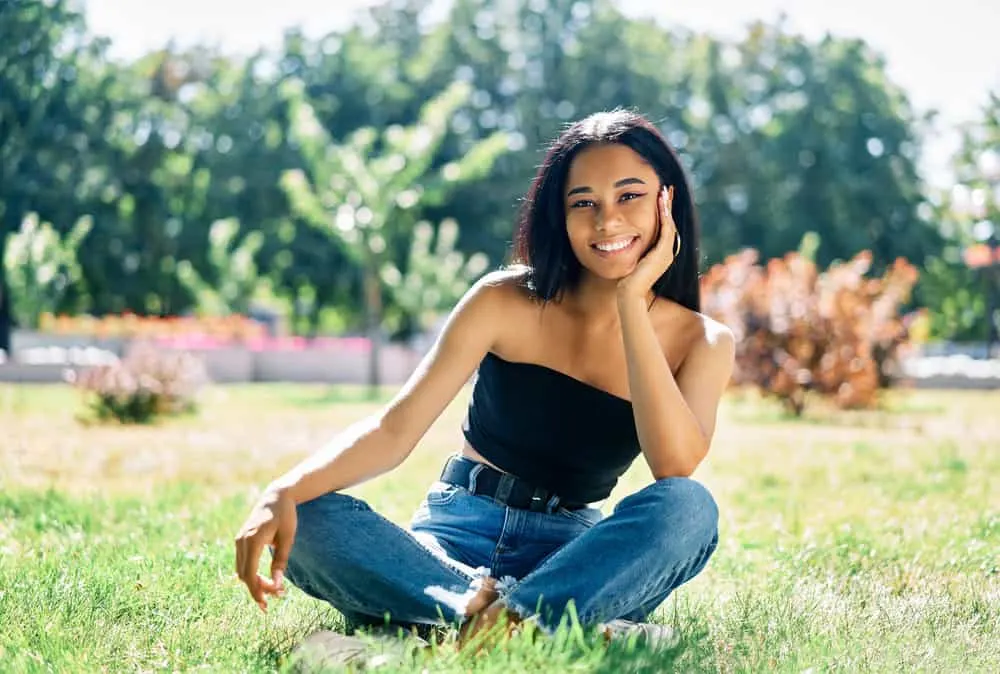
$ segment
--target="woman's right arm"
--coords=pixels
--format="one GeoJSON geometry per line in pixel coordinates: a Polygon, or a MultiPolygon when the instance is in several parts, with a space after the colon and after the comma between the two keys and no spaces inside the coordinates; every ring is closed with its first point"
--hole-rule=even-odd
{"type": "Polygon", "coordinates": [[[353,425],[329,443],[270,484],[251,511],[235,539],[237,573],[261,609],[266,610],[265,594],[279,595],[283,590],[283,576],[293,544],[297,526],[296,505],[330,492],[351,487],[388,471],[402,463],[428,429],[471,376],[498,336],[507,293],[502,282],[509,273],[498,272],[484,277],[463,298],[454,309],[435,344],[400,391],[382,412],[353,425]],[[273,546],[270,579],[258,574],[258,566],[264,547],[273,546]]]}
{"type": "Polygon", "coordinates": [[[323,447],[273,482],[269,487],[286,492],[297,505],[331,492],[349,488],[393,469],[403,462],[426,432],[473,374],[482,359],[494,344],[504,289],[497,284],[495,275],[489,275],[470,289],[454,309],[434,345],[395,397],[381,412],[355,423],[323,447]]]}

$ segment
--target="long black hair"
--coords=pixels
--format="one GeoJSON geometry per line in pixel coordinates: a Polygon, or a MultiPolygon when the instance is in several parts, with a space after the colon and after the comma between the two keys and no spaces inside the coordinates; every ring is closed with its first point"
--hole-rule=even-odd
{"type": "Polygon", "coordinates": [[[681,239],[681,250],[671,266],[653,285],[655,295],[670,299],[694,311],[700,311],[700,289],[698,271],[700,232],[690,185],[679,159],[657,128],[641,115],[631,111],[617,109],[612,111],[596,113],[572,124],[551,144],[523,202],[514,239],[513,263],[528,266],[527,285],[536,298],[545,301],[559,298],[565,290],[572,290],[579,282],[582,268],[571,247],[566,229],[564,198],[565,185],[571,162],[580,151],[591,145],[616,143],[629,147],[643,158],[655,171],[662,185],[673,185],[674,193],[672,213],[681,239]]]}

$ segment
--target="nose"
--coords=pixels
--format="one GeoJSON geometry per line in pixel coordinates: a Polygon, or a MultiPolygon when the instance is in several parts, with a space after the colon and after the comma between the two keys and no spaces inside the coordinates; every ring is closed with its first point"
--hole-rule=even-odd
{"type": "Polygon", "coordinates": [[[614,208],[607,208],[601,210],[598,214],[596,220],[596,229],[601,232],[614,231],[622,227],[625,222],[620,212],[614,208]]]}

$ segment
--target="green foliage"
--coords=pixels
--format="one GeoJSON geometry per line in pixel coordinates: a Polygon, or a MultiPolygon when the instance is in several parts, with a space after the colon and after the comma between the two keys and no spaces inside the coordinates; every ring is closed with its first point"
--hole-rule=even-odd
{"type": "Polygon", "coordinates": [[[986,341],[988,334],[988,323],[986,319],[986,275],[970,268],[962,262],[948,261],[943,257],[933,257],[923,272],[920,288],[922,305],[929,308],[929,336],[934,339],[965,341],[986,341]]]}
{"type": "Polygon", "coordinates": [[[59,313],[66,309],[64,301],[68,293],[82,279],[81,269],[77,257],[77,252],[83,240],[92,229],[92,220],[88,217],[80,218],[63,237],[50,223],[40,222],[37,214],[31,213],[23,220],[20,230],[9,238],[4,258],[0,261],[8,279],[14,315],[18,324],[25,327],[37,328],[40,316],[45,313],[59,313]]]}
{"type": "MultiPolygon", "coordinates": [[[[401,278],[395,258],[413,236],[417,224],[415,208],[425,203],[440,203],[453,185],[482,177],[506,147],[506,137],[501,131],[478,143],[462,158],[434,170],[433,163],[455,109],[470,95],[469,87],[461,82],[454,83],[423,106],[414,125],[391,125],[384,129],[365,127],[353,131],[342,143],[335,143],[304,96],[304,84],[289,80],[282,89],[290,104],[291,134],[301,149],[308,169],[287,172],[281,180],[296,215],[327,237],[329,247],[346,250],[351,259],[364,271],[364,297],[369,337],[372,341],[370,379],[373,388],[379,384],[378,343],[384,320],[383,299],[386,284],[392,297],[412,298],[412,294],[393,292],[393,280],[401,278]]],[[[421,287],[421,296],[452,296],[457,277],[447,274],[455,265],[444,264],[444,273],[428,274],[415,270],[412,276],[421,287]]],[[[415,306],[412,302],[399,308],[422,312],[440,307],[415,306]]]]}
{"type": "MultiPolygon", "coordinates": [[[[935,329],[941,336],[974,337],[981,335],[986,299],[948,250],[965,245],[958,233],[938,233],[939,219],[914,168],[924,123],[885,72],[883,57],[861,41],[831,37],[810,41],[780,23],[751,25],[743,35],[725,39],[626,16],[607,0],[555,0],[550,2],[455,0],[442,21],[431,24],[429,0],[386,1],[359,13],[353,25],[317,38],[292,29],[279,50],[237,59],[205,47],[158,50],[128,63],[108,60],[105,42],[87,35],[78,4],[65,0],[24,0],[0,5],[0,193],[0,255],[27,213],[36,213],[61,233],[86,214],[98,224],[77,249],[80,274],[68,296],[97,313],[171,314],[243,305],[249,279],[234,282],[212,257],[211,228],[217,221],[239,221],[261,280],[291,312],[293,326],[315,331],[332,311],[346,330],[357,330],[362,319],[392,329],[422,322],[412,291],[398,294],[382,272],[393,266],[406,277],[418,222],[459,222],[454,252],[469,256],[482,252],[493,265],[507,254],[516,207],[539,163],[541,147],[571,119],[619,105],[649,114],[679,152],[698,193],[706,261],[715,262],[747,246],[779,258],[814,231],[824,244],[814,252],[821,267],[870,249],[877,272],[903,257],[928,270],[915,291],[916,301],[932,306],[935,329]],[[967,288],[974,313],[955,305],[953,288],[967,288]]],[[[968,135],[957,166],[968,195],[997,193],[979,158],[996,156],[996,101],[968,135]]],[[[0,273],[0,349],[5,345],[11,305],[0,273]]],[[[966,238],[977,221],[1000,221],[990,213],[953,226],[966,238]]]]}
{"type": "Polygon", "coordinates": [[[344,143],[336,143],[320,123],[313,108],[304,97],[301,83],[287,82],[284,90],[290,101],[291,133],[301,148],[308,170],[288,172],[282,182],[298,215],[347,249],[355,261],[364,266],[377,265],[392,257],[398,245],[409,239],[416,222],[415,208],[425,203],[441,203],[452,185],[482,177],[506,146],[505,135],[499,132],[478,143],[459,161],[434,169],[432,163],[454,111],[469,95],[469,88],[460,82],[454,84],[423,106],[416,122],[409,126],[392,125],[383,130],[365,127],[353,131],[344,143]]]}
{"type": "Polygon", "coordinates": [[[993,334],[1000,328],[1000,261],[995,261],[993,268],[971,269],[963,258],[971,247],[986,245],[993,249],[1000,247],[1000,94],[993,93],[982,110],[981,118],[963,128],[962,146],[953,163],[959,182],[946,194],[939,196],[935,213],[947,235],[947,241],[941,254],[928,264],[927,282],[923,284],[921,299],[931,311],[932,334],[937,338],[985,341],[989,338],[991,321],[995,327],[993,334]],[[991,293],[993,297],[994,316],[987,316],[991,293]]]}
{"type": "Polygon", "coordinates": [[[403,273],[393,262],[387,262],[380,270],[381,278],[397,306],[403,310],[405,316],[415,317],[419,328],[429,329],[434,320],[451,309],[464,294],[475,280],[486,271],[488,260],[483,252],[467,256],[455,248],[459,230],[457,222],[448,218],[440,223],[436,235],[431,224],[425,221],[419,222],[414,229],[409,257],[403,273]]]}
{"type": "Polygon", "coordinates": [[[251,231],[237,244],[236,240],[241,225],[233,218],[217,221],[210,226],[208,260],[213,270],[214,283],[208,283],[186,259],[177,264],[177,273],[180,280],[196,298],[198,310],[209,315],[248,314],[252,300],[261,288],[262,283],[254,257],[263,246],[264,234],[259,231],[251,231]]]}

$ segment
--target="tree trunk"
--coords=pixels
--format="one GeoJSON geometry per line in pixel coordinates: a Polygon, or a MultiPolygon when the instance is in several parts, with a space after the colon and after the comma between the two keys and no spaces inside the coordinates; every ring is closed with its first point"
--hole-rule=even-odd
{"type": "Polygon", "coordinates": [[[382,306],[381,290],[377,271],[370,262],[366,267],[364,274],[364,287],[366,318],[366,332],[370,342],[370,351],[368,377],[369,395],[372,399],[376,398],[381,384],[381,371],[380,367],[381,355],[381,334],[382,306]]]}
{"type": "MultiPolygon", "coordinates": [[[[993,358],[995,349],[1000,340],[1000,327],[997,320],[997,312],[1000,307],[997,298],[997,293],[1000,286],[1000,265],[995,262],[985,268],[986,290],[987,345],[986,358],[993,358]]],[[[987,244],[990,248],[991,252],[1000,249],[1000,242],[992,236],[987,244]]]]}
{"type": "Polygon", "coordinates": [[[10,294],[6,276],[6,271],[4,263],[8,234],[4,229],[0,229],[0,355],[12,358],[11,349],[12,318],[10,294]]]}

